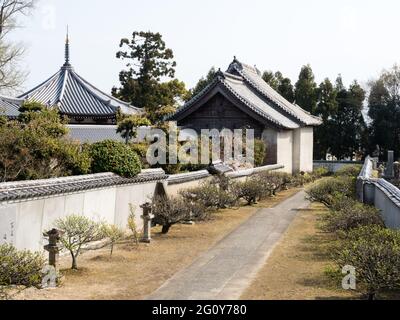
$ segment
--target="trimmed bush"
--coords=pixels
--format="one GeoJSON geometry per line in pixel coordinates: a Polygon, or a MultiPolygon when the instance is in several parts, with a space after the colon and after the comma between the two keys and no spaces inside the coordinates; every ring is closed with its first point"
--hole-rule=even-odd
{"type": "Polygon", "coordinates": [[[331,210],[326,214],[323,217],[324,224],[323,227],[324,230],[329,232],[346,231],[357,228],[363,226],[376,225],[384,227],[384,223],[380,215],[379,211],[374,207],[363,204],[351,199],[346,199],[342,205],[342,209],[338,211],[331,210]]]}
{"type": "Polygon", "coordinates": [[[314,179],[318,179],[329,175],[329,170],[327,168],[323,167],[319,167],[315,169],[312,173],[312,174],[314,178],[314,179]]]}
{"type": "Polygon", "coordinates": [[[0,286],[21,285],[28,287],[40,287],[42,279],[42,271],[46,263],[46,261],[41,253],[37,252],[32,252],[27,250],[19,251],[11,245],[7,244],[0,245],[0,286]]]}
{"type": "Polygon", "coordinates": [[[365,226],[359,228],[350,230],[343,238],[333,249],[333,260],[340,269],[347,265],[353,266],[356,270],[356,276],[358,287],[366,293],[371,300],[375,298],[376,294],[383,290],[400,289],[400,235],[399,231],[386,229],[379,226],[365,226]]]}
{"type": "Polygon", "coordinates": [[[341,176],[358,177],[362,169],[362,166],[360,165],[346,165],[341,168],[335,173],[335,176],[339,177],[341,176]]]}
{"type": "Polygon", "coordinates": [[[248,205],[254,204],[264,196],[266,191],[263,187],[260,186],[260,182],[256,179],[252,178],[248,178],[244,181],[236,182],[234,185],[234,189],[236,194],[238,198],[242,198],[246,201],[248,205]]]}
{"type": "Polygon", "coordinates": [[[340,177],[330,177],[316,183],[309,187],[306,191],[308,195],[309,200],[318,202],[322,203],[329,208],[333,206],[339,197],[344,196],[350,198],[355,198],[355,179],[351,177],[345,176],[340,177]]]}
{"type": "Polygon", "coordinates": [[[179,197],[156,196],[153,200],[152,207],[152,212],[154,215],[153,222],[157,224],[162,226],[162,233],[166,234],[170,231],[171,226],[177,223],[190,220],[191,218],[191,208],[188,204],[183,198],[179,197]]]}
{"type": "Polygon", "coordinates": [[[92,164],[91,168],[93,173],[108,172],[113,172],[124,177],[135,177],[141,170],[141,165],[139,157],[135,151],[124,143],[111,140],[105,140],[92,144],[89,149],[89,152],[92,159],[92,164]]]}
{"type": "Polygon", "coordinates": [[[220,209],[228,208],[234,206],[237,201],[236,193],[230,192],[230,185],[228,190],[224,190],[223,187],[216,184],[212,182],[207,182],[200,185],[199,187],[187,189],[180,192],[181,196],[186,199],[188,203],[195,203],[199,204],[205,208],[210,211],[220,209]]]}

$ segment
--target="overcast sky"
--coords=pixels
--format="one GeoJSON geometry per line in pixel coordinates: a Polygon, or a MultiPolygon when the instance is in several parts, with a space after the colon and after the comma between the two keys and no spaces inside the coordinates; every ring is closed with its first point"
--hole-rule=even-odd
{"type": "Polygon", "coordinates": [[[312,0],[283,0],[275,1],[248,0],[244,1],[226,0],[85,0],[40,0],[32,16],[22,21],[25,27],[12,34],[14,40],[23,42],[27,48],[24,62],[29,74],[24,90],[40,83],[57,71],[64,61],[64,43],[67,23],[69,25],[71,42],[71,62],[77,72],[104,91],[109,92],[114,85],[118,85],[118,74],[124,64],[114,57],[121,37],[129,37],[133,31],[147,31],[160,32],[168,47],[173,49],[177,63],[176,77],[186,83],[189,88],[213,66],[225,70],[235,54],[239,60],[258,67],[262,70],[279,70],[295,82],[302,65],[310,63],[319,82],[327,76],[333,80],[341,72],[346,85],[355,78],[363,83],[379,74],[383,68],[388,68],[400,60],[400,43],[399,39],[400,21],[400,0],[334,0],[330,1],[312,0]]]}

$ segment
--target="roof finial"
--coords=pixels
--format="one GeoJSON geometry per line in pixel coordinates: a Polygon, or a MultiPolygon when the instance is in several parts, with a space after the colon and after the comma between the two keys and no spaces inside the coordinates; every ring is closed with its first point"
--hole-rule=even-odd
{"type": "Polygon", "coordinates": [[[65,46],[65,66],[69,66],[70,65],[69,60],[70,62],[70,58],[69,43],[69,28],[67,24],[67,30],[65,46]]]}

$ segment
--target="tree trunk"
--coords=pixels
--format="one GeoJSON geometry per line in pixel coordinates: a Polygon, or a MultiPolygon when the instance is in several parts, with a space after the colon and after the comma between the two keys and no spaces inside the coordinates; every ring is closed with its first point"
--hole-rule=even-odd
{"type": "Polygon", "coordinates": [[[77,261],[76,256],[72,253],[71,252],[72,260],[72,265],[71,269],[76,270],[78,269],[77,265],[77,261]]]}
{"type": "Polygon", "coordinates": [[[167,234],[171,226],[171,224],[165,224],[167,225],[163,225],[162,228],[162,234],[167,234]]]}
{"type": "Polygon", "coordinates": [[[369,292],[368,295],[368,300],[371,301],[375,300],[375,297],[376,293],[374,292],[369,292]]]}

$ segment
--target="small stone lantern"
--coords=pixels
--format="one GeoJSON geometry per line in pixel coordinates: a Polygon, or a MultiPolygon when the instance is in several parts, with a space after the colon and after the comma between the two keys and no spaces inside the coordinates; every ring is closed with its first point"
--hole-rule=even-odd
{"type": "Polygon", "coordinates": [[[151,222],[154,217],[151,213],[152,208],[151,204],[148,202],[140,206],[143,210],[143,214],[141,217],[143,220],[143,235],[140,242],[149,243],[151,242],[151,222]]]}
{"type": "Polygon", "coordinates": [[[59,248],[58,243],[61,237],[64,233],[65,232],[55,229],[53,229],[43,234],[44,236],[48,238],[49,244],[44,246],[44,249],[49,252],[49,265],[53,266],[57,272],[58,270],[58,263],[60,247],[59,248]]]}

